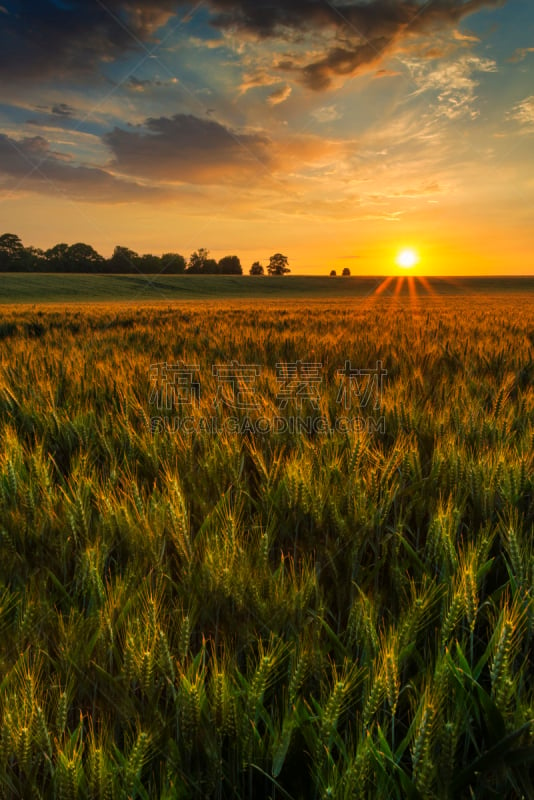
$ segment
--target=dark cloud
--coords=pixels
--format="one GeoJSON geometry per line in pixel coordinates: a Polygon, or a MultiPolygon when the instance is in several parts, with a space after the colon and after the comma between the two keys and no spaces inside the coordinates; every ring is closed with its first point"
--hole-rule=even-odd
{"type": "Polygon", "coordinates": [[[16,140],[4,134],[0,134],[0,182],[5,190],[33,191],[45,193],[49,196],[55,193],[77,200],[116,203],[142,199],[146,200],[157,194],[156,190],[142,186],[134,182],[117,178],[113,174],[106,170],[73,163],[70,157],[53,151],[48,141],[41,136],[31,137],[16,140]]]}
{"type": "Polygon", "coordinates": [[[127,82],[127,87],[134,91],[141,92],[152,85],[153,83],[152,81],[145,79],[139,79],[135,76],[131,76],[127,82]]]}
{"type": "Polygon", "coordinates": [[[75,109],[67,104],[63,103],[59,103],[61,104],[54,105],[51,110],[51,114],[66,118],[64,117],[70,118],[74,115],[75,109]]]}
{"type": "Polygon", "coordinates": [[[376,63],[410,32],[421,33],[456,24],[464,17],[482,8],[503,5],[507,0],[435,0],[429,3],[418,0],[356,0],[352,2],[333,3],[317,0],[271,0],[267,3],[258,3],[254,0],[211,0],[210,4],[215,13],[213,23],[220,28],[245,31],[261,38],[280,38],[290,40],[307,32],[335,31],[344,41],[331,48],[325,45],[325,54],[313,61],[284,59],[277,66],[283,70],[293,72],[299,81],[316,91],[327,88],[336,76],[352,76],[361,69],[376,63]]]}
{"type": "Polygon", "coordinates": [[[507,0],[434,0],[430,3],[426,0],[358,0],[339,2],[324,0],[269,0],[268,4],[253,0],[208,0],[215,14],[213,24],[223,28],[231,27],[245,29],[263,37],[282,35],[286,30],[320,30],[325,27],[343,28],[348,35],[370,39],[393,35],[400,29],[409,25],[417,29],[438,23],[455,23],[465,16],[481,8],[503,5],[507,0]]]}
{"type": "Polygon", "coordinates": [[[112,59],[130,50],[139,49],[139,42],[149,40],[153,31],[174,13],[178,3],[173,0],[107,0],[70,0],[61,3],[50,0],[16,0],[6,3],[0,30],[0,76],[13,80],[22,79],[68,78],[73,74],[94,73],[95,67],[104,60],[112,59]]]}
{"type": "Polygon", "coordinates": [[[63,128],[66,130],[76,130],[78,111],[72,106],[66,103],[58,103],[50,105],[36,105],[28,109],[36,113],[37,117],[32,117],[26,120],[26,124],[34,126],[50,125],[59,128],[63,128]]]}
{"type": "Polygon", "coordinates": [[[148,119],[144,125],[127,130],[116,128],[103,138],[114,153],[113,167],[122,173],[175,182],[212,184],[249,178],[269,168],[271,164],[268,139],[260,134],[244,134],[236,132],[214,121],[183,114],[178,114],[170,118],[164,117],[148,119]]]}
{"type": "Polygon", "coordinates": [[[168,80],[152,79],[140,79],[134,76],[131,76],[126,83],[126,86],[132,91],[141,93],[152,88],[158,88],[172,86],[177,83],[177,79],[173,78],[168,80]]]}
{"type": "MultiPolygon", "coordinates": [[[[323,89],[337,76],[350,76],[366,65],[374,63],[408,32],[425,32],[456,23],[467,15],[481,8],[501,5],[507,0],[435,0],[429,3],[419,0],[346,0],[340,2],[322,0],[205,0],[211,15],[211,23],[218,28],[251,34],[262,39],[280,39],[284,45],[305,38],[306,34],[325,35],[324,53],[312,61],[284,61],[281,66],[290,66],[297,79],[314,89],[323,89]],[[341,40],[332,47],[332,31],[341,40]]],[[[194,8],[194,4],[182,0],[66,0],[20,0],[7,3],[0,31],[0,75],[10,79],[66,78],[81,73],[93,74],[100,63],[113,59],[148,42],[156,30],[174,14],[194,8]]]]}
{"type": "Polygon", "coordinates": [[[369,66],[378,62],[392,41],[384,38],[351,48],[341,47],[332,48],[324,58],[296,69],[300,76],[300,81],[312,89],[319,90],[328,88],[335,76],[352,76],[363,66],[369,66]]]}

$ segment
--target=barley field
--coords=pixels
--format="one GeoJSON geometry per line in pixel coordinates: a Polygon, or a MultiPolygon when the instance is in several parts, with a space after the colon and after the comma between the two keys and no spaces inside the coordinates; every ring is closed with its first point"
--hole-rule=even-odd
{"type": "Polygon", "coordinates": [[[534,302],[532,296],[492,294],[412,299],[388,297],[310,302],[246,301],[156,305],[2,306],[0,333],[0,797],[118,800],[123,798],[349,800],[488,798],[534,798],[533,634],[534,630],[534,302]],[[345,409],[339,398],[346,362],[356,368],[387,371],[381,391],[358,394],[357,425],[334,425],[345,409]],[[200,391],[171,412],[161,404],[160,365],[198,366],[200,391]],[[319,402],[306,394],[279,402],[284,385],[279,365],[318,364],[312,388],[319,402]],[[217,365],[232,367],[224,391],[237,384],[250,401],[250,385],[238,365],[255,365],[256,404],[233,407],[220,387],[217,365]],[[295,430],[289,425],[254,427],[254,421],[287,420],[294,416],[333,424],[295,430]]]}

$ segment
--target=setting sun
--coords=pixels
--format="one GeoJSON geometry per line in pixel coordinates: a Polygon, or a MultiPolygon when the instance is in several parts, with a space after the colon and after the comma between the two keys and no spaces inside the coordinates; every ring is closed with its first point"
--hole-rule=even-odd
{"type": "Polygon", "coordinates": [[[418,255],[415,250],[411,249],[404,249],[399,252],[396,258],[396,262],[399,267],[406,268],[412,268],[418,263],[419,259],[418,255]]]}

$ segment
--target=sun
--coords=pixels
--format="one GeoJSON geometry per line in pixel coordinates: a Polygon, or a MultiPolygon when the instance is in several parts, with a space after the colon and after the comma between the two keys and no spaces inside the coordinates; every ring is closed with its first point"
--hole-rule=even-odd
{"type": "Polygon", "coordinates": [[[416,251],[410,248],[402,249],[397,255],[396,260],[397,265],[402,268],[413,268],[419,261],[419,257],[416,251]]]}

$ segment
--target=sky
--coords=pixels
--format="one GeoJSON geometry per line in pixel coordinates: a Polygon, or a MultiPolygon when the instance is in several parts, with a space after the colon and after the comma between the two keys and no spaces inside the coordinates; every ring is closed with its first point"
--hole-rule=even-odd
{"type": "Polygon", "coordinates": [[[0,0],[0,232],[17,233],[25,244],[46,249],[59,242],[87,242],[107,257],[118,244],[142,253],[179,252],[186,256],[204,246],[214,258],[237,253],[246,272],[253,261],[267,262],[272,253],[285,253],[293,274],[325,274],[348,267],[353,275],[394,274],[397,251],[411,246],[419,255],[416,271],[424,275],[531,274],[534,270],[534,3],[530,0],[207,0],[192,3],[170,0],[0,0]]]}

